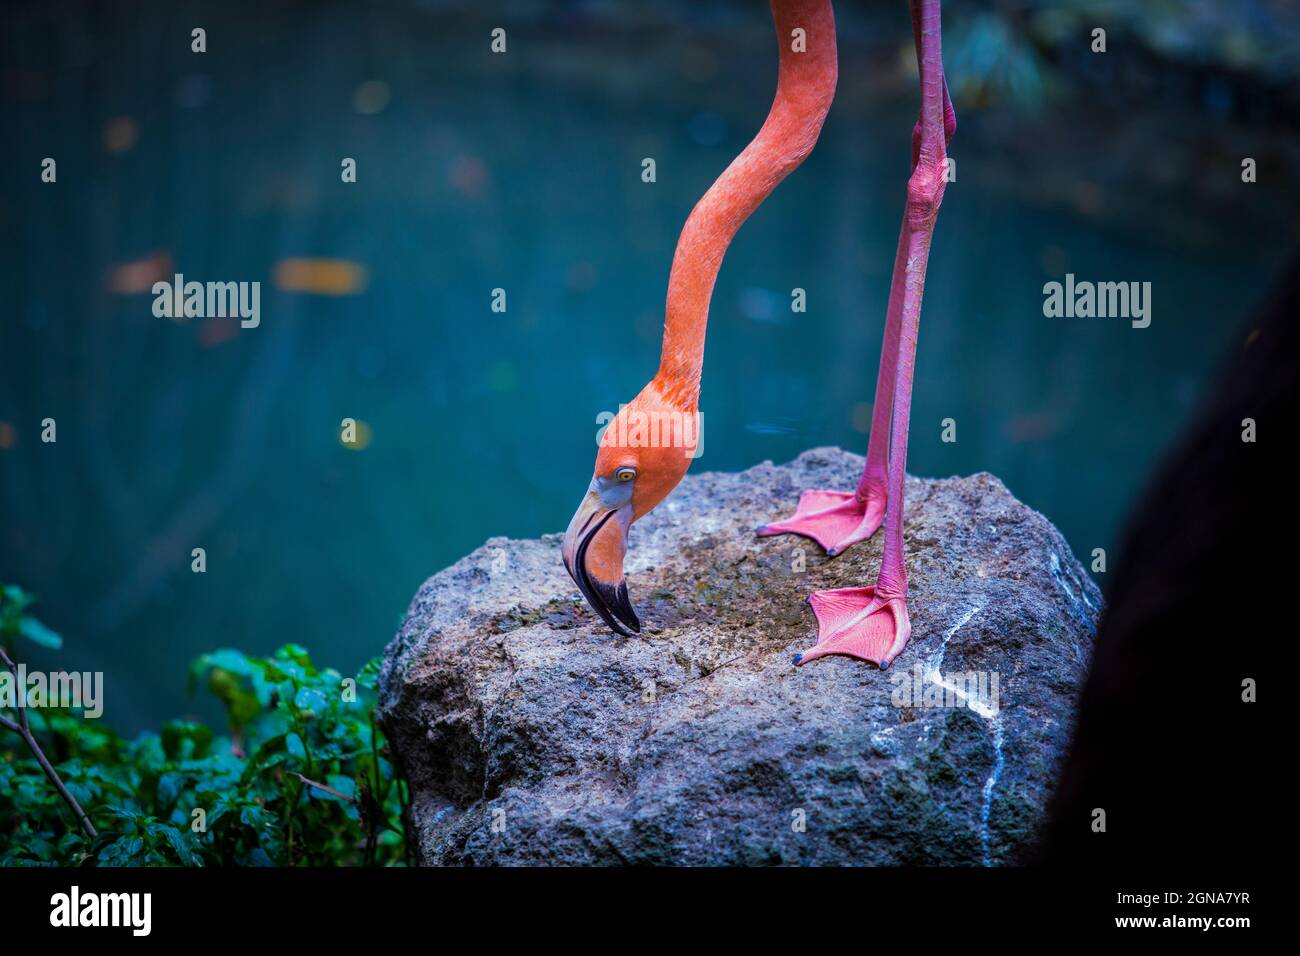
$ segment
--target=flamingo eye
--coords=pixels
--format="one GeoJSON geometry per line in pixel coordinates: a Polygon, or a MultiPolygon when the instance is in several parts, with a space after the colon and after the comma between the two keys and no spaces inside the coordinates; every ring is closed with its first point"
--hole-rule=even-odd
{"type": "Polygon", "coordinates": [[[635,469],[628,467],[618,469],[615,473],[616,479],[620,482],[625,482],[633,480],[636,476],[636,472],[635,469]]]}

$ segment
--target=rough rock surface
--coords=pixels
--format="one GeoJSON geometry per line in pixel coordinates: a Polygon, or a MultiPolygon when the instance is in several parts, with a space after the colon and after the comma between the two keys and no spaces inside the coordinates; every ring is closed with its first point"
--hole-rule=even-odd
{"type": "Polygon", "coordinates": [[[1068,736],[1102,598],[1058,531],[988,474],[941,480],[908,479],[905,529],[913,637],[890,670],[835,656],[795,669],[790,657],[815,641],[815,621],[805,596],[812,590],[872,583],[881,560],[882,533],[831,560],[801,537],[756,538],[753,527],[792,511],[801,488],[853,488],[863,459],[837,449],[816,449],[781,467],[766,463],[739,474],[689,475],[673,495],[632,530],[628,564],[629,588],[643,623],[642,637],[617,638],[586,608],[560,563],[560,534],[521,542],[498,537],[423,584],[386,656],[381,679],[381,720],[413,785],[412,828],[425,864],[1000,864],[1017,862],[1030,847],[1068,736]],[[985,699],[968,708],[943,683],[974,693],[954,672],[985,672],[985,699]],[[899,697],[918,674],[932,706],[897,706],[899,697]]]}

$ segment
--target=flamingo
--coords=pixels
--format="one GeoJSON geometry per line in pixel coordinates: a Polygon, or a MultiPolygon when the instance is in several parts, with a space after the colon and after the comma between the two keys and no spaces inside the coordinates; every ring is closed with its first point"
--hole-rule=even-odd
{"type": "MultiPolygon", "coordinates": [[[[653,380],[612,420],[603,437],[591,482],[566,531],[561,550],[565,566],[589,604],[617,634],[640,631],[623,572],[629,527],[660,503],[684,477],[698,439],[698,401],[709,300],[725,251],[742,223],[813,149],[833,97],[838,72],[831,0],[771,0],[780,53],[777,90],[769,115],[756,137],[728,167],[691,212],[680,236],[670,274],[660,368],[653,380]],[[659,423],[651,441],[646,441],[646,422],[659,423]],[[803,30],[802,50],[794,38],[803,30]]],[[[912,135],[912,168],[891,286],[869,446],[863,476],[855,493],[811,489],[802,494],[794,517],[759,528],[760,535],[791,533],[809,536],[834,556],[886,526],[881,572],[874,586],[814,592],[809,598],[818,622],[818,643],[793,659],[797,666],[829,654],[847,655],[886,667],[902,652],[910,636],[902,529],[906,448],[915,348],[928,251],[945,184],[946,148],[956,124],[941,65],[939,0],[910,0],[922,95],[920,116],[912,135]]]]}

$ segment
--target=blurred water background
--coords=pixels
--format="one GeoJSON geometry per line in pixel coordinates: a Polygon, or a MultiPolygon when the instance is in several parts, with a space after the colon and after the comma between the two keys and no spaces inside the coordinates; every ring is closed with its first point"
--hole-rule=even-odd
{"type": "MultiPolygon", "coordinates": [[[[60,653],[24,652],[33,665],[106,672],[111,722],[123,731],[202,708],[184,693],[185,664],[219,645],[263,653],[292,640],[345,671],[383,650],[420,582],[494,535],[530,537],[563,529],[590,476],[597,414],[631,398],[656,370],[665,285],[677,233],[692,205],[763,121],[775,83],[776,55],[765,3],[54,3],[8,4],[3,33],[0,374],[0,578],[39,594],[38,614],[66,638],[60,653]],[[150,285],[177,272],[197,281],[261,281],[261,327],[242,330],[234,320],[155,318],[150,285]],[[356,449],[338,440],[343,417],[362,423],[356,449]],[[490,53],[489,32],[506,27],[507,54],[490,53]],[[45,156],[57,159],[57,185],[38,181],[45,156]],[[191,548],[206,548],[207,573],[191,574],[191,548]],[[357,159],[357,183],[340,182],[342,158],[357,159]],[[207,53],[190,52],[193,27],[207,29],[207,53]],[[40,442],[45,417],[57,420],[57,443],[40,442]],[[656,159],[657,182],[641,182],[642,158],[656,159]],[[496,287],[507,290],[507,313],[489,310],[496,287]]],[[[931,477],[988,470],[1058,525],[1082,560],[1103,547],[1113,565],[1124,509],[1205,390],[1297,235],[1298,15],[1284,2],[1061,3],[945,3],[945,56],[958,113],[957,174],[939,218],[921,325],[909,469],[931,477]],[[1152,282],[1152,323],[1043,317],[1043,284],[1069,272],[1083,280],[1152,282]],[[1095,26],[1107,29],[1107,53],[1089,51],[1095,26]],[[1242,183],[1242,158],[1257,159],[1258,182],[1242,183]],[[940,440],[945,418],[956,420],[957,442],[940,440]]],[[[735,470],[832,443],[863,452],[918,95],[906,3],[840,4],[840,91],[816,152],[744,226],[726,258],[713,301],[704,381],[705,455],[693,468],[735,470]],[[807,312],[790,311],[793,288],[806,289],[807,312]]]]}

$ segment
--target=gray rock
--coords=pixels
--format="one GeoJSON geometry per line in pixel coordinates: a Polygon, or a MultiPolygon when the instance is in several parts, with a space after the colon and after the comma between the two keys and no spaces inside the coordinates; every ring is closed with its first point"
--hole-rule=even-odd
{"type": "Polygon", "coordinates": [[[1068,737],[1102,599],[1058,531],[988,474],[941,480],[908,479],[905,529],[913,636],[890,670],[836,656],[793,668],[791,655],[815,642],[815,620],[805,598],[811,590],[872,584],[881,560],[882,533],[831,560],[805,538],[756,538],[753,527],[792,511],[801,488],[853,488],[863,459],[837,449],[816,449],[781,467],[765,463],[740,474],[695,474],[631,532],[627,578],[644,636],[623,639],[610,633],[584,604],[560,563],[560,534],[524,541],[496,538],[423,584],[386,656],[380,684],[380,719],[412,784],[412,833],[425,864],[1006,864],[1022,860],[1032,841],[1068,737]],[[957,671],[998,678],[996,705],[960,706],[896,706],[902,677],[938,693],[957,671]]]}

